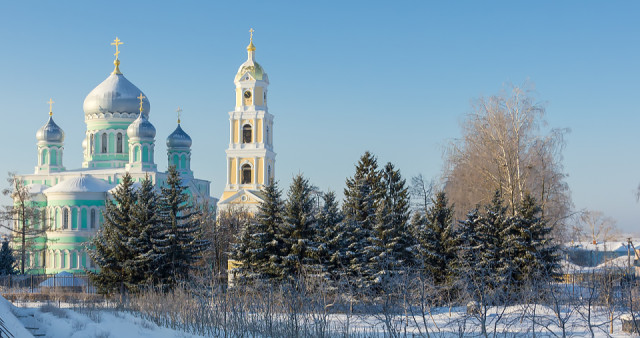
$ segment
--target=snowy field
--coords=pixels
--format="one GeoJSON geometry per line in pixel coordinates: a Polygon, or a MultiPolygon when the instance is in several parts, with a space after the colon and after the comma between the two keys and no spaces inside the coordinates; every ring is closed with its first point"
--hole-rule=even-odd
{"type": "MultiPolygon", "coordinates": [[[[43,336],[48,337],[201,337],[201,336],[162,327],[129,313],[106,309],[89,311],[85,309],[76,311],[69,308],[67,304],[27,303],[20,303],[18,307],[0,297],[0,312],[7,328],[16,337],[43,336]]],[[[314,322],[325,322],[324,332],[306,332],[311,336],[342,336],[348,332],[347,336],[360,337],[415,337],[448,337],[463,336],[467,337],[480,336],[481,323],[477,318],[466,314],[466,308],[436,308],[423,317],[420,313],[386,316],[382,313],[378,315],[356,315],[334,314],[326,316],[318,315],[301,315],[300,319],[302,326],[313,327],[314,322]]],[[[492,308],[487,314],[486,325],[489,336],[512,337],[547,337],[562,336],[562,330],[558,325],[557,316],[551,309],[537,305],[516,306],[492,308]]],[[[585,317],[586,309],[567,308],[561,315],[566,321],[565,325],[566,335],[574,337],[591,337],[585,317]]],[[[621,323],[618,313],[614,322],[614,335],[607,334],[610,328],[606,313],[596,309],[591,322],[597,326],[592,328],[596,337],[630,337],[621,332],[621,323]]],[[[247,330],[246,337],[266,336],[247,330]]],[[[224,336],[223,331],[215,336],[224,336]]]]}

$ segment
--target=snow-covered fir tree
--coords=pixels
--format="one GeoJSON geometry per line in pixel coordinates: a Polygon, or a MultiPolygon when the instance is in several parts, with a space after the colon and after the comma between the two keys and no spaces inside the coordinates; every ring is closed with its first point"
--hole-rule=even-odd
{"type": "Polygon", "coordinates": [[[281,256],[282,243],[277,239],[278,230],[283,221],[283,203],[281,199],[281,193],[277,186],[277,182],[273,182],[262,189],[263,201],[259,206],[257,213],[253,221],[247,223],[240,235],[232,253],[232,259],[239,261],[243,264],[235,271],[241,282],[259,279],[276,279],[281,277],[281,256]]]}
{"type": "Polygon", "coordinates": [[[424,218],[418,218],[424,220],[424,224],[413,224],[419,244],[419,250],[425,271],[430,275],[436,285],[443,285],[452,278],[452,268],[456,255],[456,250],[455,235],[453,225],[453,207],[448,205],[448,200],[444,192],[438,192],[435,197],[424,218]]]}
{"type": "Polygon", "coordinates": [[[323,266],[323,270],[329,273],[331,278],[335,279],[339,278],[339,273],[344,269],[345,263],[345,230],[342,222],[344,218],[337,202],[334,192],[327,192],[322,195],[323,202],[322,206],[318,212],[317,219],[316,237],[319,245],[319,263],[323,266]]]}
{"type": "Polygon", "coordinates": [[[133,285],[140,285],[151,281],[157,265],[153,262],[152,257],[153,253],[152,234],[157,230],[161,220],[158,211],[158,205],[159,197],[153,186],[151,179],[147,176],[141,183],[140,188],[135,191],[136,202],[131,209],[131,219],[130,236],[125,243],[132,255],[131,260],[125,262],[125,271],[129,276],[129,282],[133,285]]]}
{"type": "Polygon", "coordinates": [[[8,239],[4,239],[2,243],[0,250],[0,276],[16,274],[16,261],[13,255],[13,251],[10,246],[8,239]]]}
{"type": "Polygon", "coordinates": [[[322,272],[318,263],[319,254],[318,245],[315,240],[316,226],[317,226],[314,209],[314,200],[312,197],[312,188],[308,180],[299,174],[294,177],[288,192],[287,200],[284,207],[283,221],[280,226],[277,236],[282,245],[281,252],[282,261],[281,272],[281,278],[284,280],[292,280],[296,279],[303,274],[312,274],[316,275],[322,272]]]}
{"type": "Polygon", "coordinates": [[[373,228],[376,222],[376,214],[383,192],[380,174],[375,156],[367,151],[360,159],[356,167],[356,171],[353,177],[346,180],[345,197],[343,205],[343,212],[345,217],[344,224],[347,235],[345,239],[346,250],[345,257],[347,261],[347,277],[358,287],[369,287],[375,272],[370,263],[372,256],[371,241],[373,228]]]}
{"type": "Polygon", "coordinates": [[[551,236],[553,229],[541,215],[541,209],[534,197],[527,193],[519,207],[517,216],[513,217],[513,223],[517,224],[515,231],[517,235],[514,241],[516,256],[514,260],[516,271],[515,278],[520,284],[526,281],[533,282],[538,281],[543,282],[551,278],[556,277],[560,268],[559,263],[560,258],[559,253],[559,247],[553,243],[551,236]]]}
{"type": "Polygon", "coordinates": [[[493,288],[497,287],[501,285],[505,286],[511,281],[513,269],[512,262],[512,256],[505,252],[504,234],[509,225],[509,220],[507,214],[507,208],[504,204],[500,192],[496,191],[490,204],[485,207],[485,215],[479,223],[478,232],[478,236],[483,246],[483,250],[479,253],[477,266],[489,280],[488,285],[493,288]]]}
{"type": "Polygon", "coordinates": [[[382,172],[382,178],[383,196],[378,207],[376,222],[373,231],[371,257],[371,262],[374,272],[375,283],[380,284],[384,283],[395,274],[407,269],[414,269],[418,267],[416,243],[409,230],[409,214],[410,202],[406,182],[401,176],[400,172],[394,168],[393,163],[387,163],[382,172]]]}
{"type": "Polygon", "coordinates": [[[104,223],[91,242],[88,251],[90,257],[97,265],[99,272],[87,271],[91,280],[101,293],[110,293],[118,290],[123,291],[124,286],[130,281],[125,271],[125,267],[132,259],[134,254],[128,244],[132,222],[131,216],[135,201],[135,196],[132,177],[127,173],[122,177],[122,181],[116,188],[111,199],[105,200],[104,223]]]}
{"type": "Polygon", "coordinates": [[[208,243],[202,236],[203,231],[196,207],[190,199],[182,182],[179,173],[174,166],[170,166],[165,186],[161,187],[161,195],[158,207],[158,213],[161,220],[158,228],[153,234],[152,241],[154,250],[150,257],[156,267],[154,277],[157,283],[168,286],[172,286],[188,278],[194,263],[200,258],[200,254],[205,250],[208,243]]]}

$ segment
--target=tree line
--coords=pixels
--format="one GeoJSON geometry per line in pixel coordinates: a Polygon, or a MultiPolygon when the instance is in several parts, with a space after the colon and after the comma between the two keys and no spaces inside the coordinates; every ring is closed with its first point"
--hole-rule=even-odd
{"type": "Polygon", "coordinates": [[[302,278],[320,278],[338,287],[345,283],[360,290],[383,291],[403,274],[415,272],[429,276],[435,285],[445,288],[459,288],[457,282],[470,274],[482,277],[485,284],[494,289],[507,285],[516,286],[556,277],[559,272],[559,249],[552,239],[553,228],[541,215],[541,207],[532,195],[527,194],[514,213],[510,215],[500,192],[496,191],[491,202],[483,206],[477,206],[468,212],[466,219],[455,221],[453,208],[444,192],[438,192],[426,209],[418,209],[411,215],[409,190],[399,171],[390,162],[380,169],[374,155],[367,151],[357,163],[354,175],[346,180],[343,203],[341,208],[333,192],[321,194],[322,203],[315,203],[312,184],[302,175],[295,176],[284,200],[276,182],[263,189],[263,200],[255,217],[247,219],[231,251],[231,258],[242,264],[234,270],[238,283],[269,280],[280,282],[294,282],[302,278]]]}

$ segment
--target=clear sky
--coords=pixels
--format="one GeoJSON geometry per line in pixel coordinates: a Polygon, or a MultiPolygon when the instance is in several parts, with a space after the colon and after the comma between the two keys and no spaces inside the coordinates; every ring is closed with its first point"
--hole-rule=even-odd
{"type": "MultiPolygon", "coordinates": [[[[156,154],[165,154],[165,139],[175,128],[175,109],[183,107],[182,127],[193,137],[192,169],[197,177],[212,180],[212,194],[219,198],[225,185],[225,150],[228,146],[228,112],[234,108],[234,74],[245,59],[249,28],[255,28],[256,57],[271,78],[269,108],[275,116],[274,145],[277,153],[276,178],[287,188],[292,176],[301,171],[318,187],[341,192],[346,177],[353,174],[355,162],[366,149],[375,153],[382,164],[391,160],[407,179],[421,172],[426,177],[441,176],[443,148],[460,134],[459,124],[470,111],[472,99],[497,93],[508,83],[535,82],[538,97],[546,102],[549,127],[571,128],[563,160],[576,209],[597,209],[616,219],[623,230],[640,233],[640,206],[633,195],[640,180],[640,113],[640,1],[313,1],[165,1],[4,1],[0,15],[0,109],[3,150],[0,172],[32,173],[36,162],[35,131],[46,122],[49,97],[54,98],[54,118],[66,133],[64,163],[67,168],[80,168],[85,127],[82,106],[85,96],[111,73],[114,50],[110,43],[117,35],[123,42],[120,56],[122,73],[145,93],[151,102],[150,121],[157,127],[156,154]]],[[[159,169],[166,170],[166,157],[156,156],[159,169]]]]}

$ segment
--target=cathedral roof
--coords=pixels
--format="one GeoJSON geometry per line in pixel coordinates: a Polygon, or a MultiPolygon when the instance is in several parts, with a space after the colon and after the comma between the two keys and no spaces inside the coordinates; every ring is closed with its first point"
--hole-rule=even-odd
{"type": "MultiPolygon", "coordinates": [[[[83,109],[86,115],[105,113],[121,113],[138,114],[139,102],[137,97],[143,92],[123,76],[121,73],[115,71],[88,94],[84,101],[83,109]]],[[[144,115],[148,118],[150,107],[150,101],[145,97],[143,103],[144,115]]]]}
{"type": "Polygon", "coordinates": [[[65,180],[50,188],[45,190],[43,194],[58,193],[66,193],[89,192],[106,192],[115,187],[103,180],[94,177],[90,175],[80,175],[65,180]]]}
{"type": "Polygon", "coordinates": [[[141,113],[136,120],[131,123],[127,129],[127,134],[130,139],[151,139],[155,138],[156,132],[155,128],[147,119],[144,115],[144,113],[141,113]]]}
{"type": "Polygon", "coordinates": [[[166,144],[168,148],[189,148],[192,144],[192,140],[188,134],[181,128],[179,123],[177,127],[167,138],[166,144]]]}
{"type": "Polygon", "coordinates": [[[249,45],[247,46],[248,58],[239,68],[235,78],[236,81],[239,81],[247,73],[256,80],[267,80],[267,75],[264,71],[262,67],[255,60],[255,54],[256,48],[252,41],[253,35],[253,30],[251,30],[251,40],[249,45]]]}
{"type": "Polygon", "coordinates": [[[54,122],[52,116],[50,116],[46,124],[39,129],[36,134],[36,137],[39,142],[52,143],[62,143],[64,140],[64,133],[62,129],[54,122]]]}

